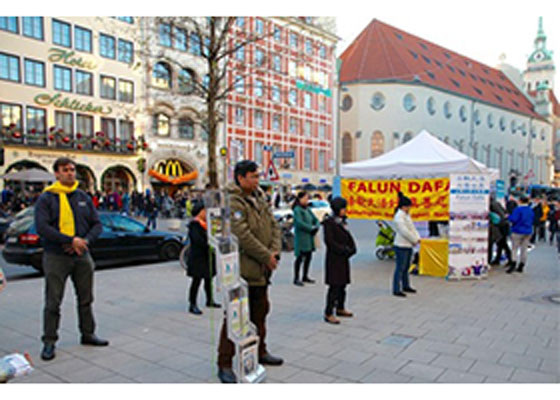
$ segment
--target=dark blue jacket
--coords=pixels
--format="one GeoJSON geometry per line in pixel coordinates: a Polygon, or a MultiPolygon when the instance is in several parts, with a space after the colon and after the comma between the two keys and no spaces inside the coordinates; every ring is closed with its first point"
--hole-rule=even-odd
{"type": "MultiPolygon", "coordinates": [[[[35,206],[35,225],[45,252],[60,254],[65,254],[62,245],[72,243],[73,237],[62,234],[59,230],[59,195],[51,192],[45,192],[40,195],[35,206]]],[[[77,190],[67,195],[69,203],[74,215],[75,232],[75,236],[86,239],[89,244],[93,243],[102,232],[102,226],[97,212],[89,195],[78,188],[77,190]]]]}
{"type": "Polygon", "coordinates": [[[534,215],[534,213],[530,206],[520,205],[513,210],[513,213],[509,216],[509,220],[512,224],[512,232],[517,234],[521,234],[525,235],[532,234],[534,215]]]}

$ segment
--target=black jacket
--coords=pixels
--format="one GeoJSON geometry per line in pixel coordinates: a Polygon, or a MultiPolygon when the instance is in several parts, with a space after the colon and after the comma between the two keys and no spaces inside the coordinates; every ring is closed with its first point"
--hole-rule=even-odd
{"type": "Polygon", "coordinates": [[[344,285],[350,283],[350,267],[349,258],[356,254],[357,250],[354,240],[345,223],[338,217],[334,217],[330,214],[323,222],[324,240],[327,248],[326,255],[326,264],[325,283],[328,285],[344,285]]]}
{"type": "Polygon", "coordinates": [[[203,278],[207,279],[216,275],[215,260],[215,256],[212,252],[212,266],[210,269],[209,256],[209,247],[207,239],[207,233],[197,220],[193,219],[189,224],[188,231],[190,246],[187,261],[187,275],[191,277],[203,278]]]}
{"type": "MultiPolygon", "coordinates": [[[[65,254],[62,245],[72,243],[73,237],[62,234],[59,230],[59,195],[51,192],[45,192],[40,195],[35,206],[35,225],[45,252],[60,254],[65,254]]],[[[67,195],[68,200],[74,216],[75,230],[75,236],[86,239],[91,245],[102,232],[102,226],[97,212],[90,197],[86,193],[78,189],[67,195]]]]}

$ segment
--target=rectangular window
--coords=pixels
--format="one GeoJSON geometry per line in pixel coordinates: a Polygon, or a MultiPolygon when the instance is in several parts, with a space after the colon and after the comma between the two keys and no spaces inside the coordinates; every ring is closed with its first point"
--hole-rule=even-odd
{"type": "Polygon", "coordinates": [[[199,37],[196,33],[192,33],[190,36],[190,50],[192,54],[197,55],[201,55],[201,42],[199,37]]]}
{"type": "Polygon", "coordinates": [[[321,44],[319,52],[321,58],[324,59],[326,58],[326,48],[323,44],[322,46],[321,44]]]}
{"type": "Polygon", "coordinates": [[[296,169],[297,163],[297,154],[296,148],[292,147],[293,148],[289,148],[288,150],[293,152],[294,153],[294,157],[289,159],[290,167],[292,169],[296,169]]]}
{"type": "Polygon", "coordinates": [[[116,56],[115,51],[115,38],[111,36],[103,34],[100,34],[100,55],[103,57],[111,59],[115,59],[116,56]]]}
{"type": "Polygon", "coordinates": [[[13,56],[6,54],[0,53],[0,79],[12,81],[16,82],[20,82],[20,74],[19,57],[13,56]]]}
{"type": "Polygon", "coordinates": [[[276,26],[274,26],[274,31],[273,35],[275,40],[277,41],[281,41],[281,31],[280,27],[276,26]]]}
{"type": "Polygon", "coordinates": [[[263,162],[263,144],[259,142],[256,142],[255,145],[255,162],[260,166],[262,166],[263,162]]]}
{"type": "Polygon", "coordinates": [[[264,32],[264,23],[262,20],[258,19],[256,19],[255,24],[255,29],[257,33],[258,34],[262,35],[264,32]]]}
{"type": "Polygon", "coordinates": [[[63,91],[68,92],[72,92],[72,70],[69,68],[54,65],[54,89],[63,91]]]}
{"type": "Polygon", "coordinates": [[[73,136],[74,131],[73,126],[73,113],[67,112],[55,111],[55,124],[57,129],[62,129],[65,135],[69,135],[73,136]]]}
{"type": "Polygon", "coordinates": [[[311,170],[311,162],[312,164],[311,155],[311,150],[309,149],[305,149],[304,152],[304,169],[307,170],[311,170]]]}
{"type": "Polygon", "coordinates": [[[123,79],[119,79],[119,101],[124,102],[133,103],[134,101],[134,84],[132,81],[128,81],[123,79]]]}
{"type": "Polygon", "coordinates": [[[264,93],[263,82],[260,80],[256,80],[255,83],[255,96],[260,97],[262,97],[264,93]]]}
{"type": "Polygon", "coordinates": [[[22,27],[23,35],[29,37],[34,38],[42,41],[44,37],[43,32],[43,17],[22,17],[22,27]]]}
{"type": "Polygon", "coordinates": [[[46,111],[43,109],[31,107],[26,107],[26,125],[27,133],[31,136],[28,136],[28,141],[35,142],[39,141],[42,142],[44,141],[44,136],[46,133],[46,111]]]}
{"type": "Polygon", "coordinates": [[[85,52],[92,53],[92,34],[91,30],[77,26],[76,25],[74,29],[75,39],[75,49],[81,51],[85,52]]]}
{"type": "Polygon", "coordinates": [[[290,121],[289,132],[293,134],[297,134],[297,119],[292,117],[291,116],[290,121]]]}
{"type": "Polygon", "coordinates": [[[305,93],[304,96],[304,108],[309,109],[311,109],[311,94],[307,93],[305,93]]]}
{"type": "Polygon", "coordinates": [[[311,39],[306,39],[305,46],[307,55],[308,54],[312,54],[313,52],[313,48],[311,39]]]}
{"type": "Polygon", "coordinates": [[[238,93],[244,93],[244,78],[239,76],[235,78],[235,84],[234,82],[235,90],[238,93]]]}
{"type": "Polygon", "coordinates": [[[116,79],[111,77],[100,75],[100,97],[105,99],[109,99],[116,100],[116,79]]]}
{"type": "Polygon", "coordinates": [[[171,33],[171,26],[170,24],[160,23],[159,26],[159,44],[166,47],[170,47],[172,46],[171,33]]]}
{"type": "Polygon", "coordinates": [[[255,113],[255,127],[259,129],[262,129],[263,127],[263,112],[259,110],[256,110],[255,113]]]}
{"type": "Polygon", "coordinates": [[[0,17],[0,30],[4,30],[9,32],[18,33],[19,33],[18,24],[18,17],[0,17]]]}
{"type": "Polygon", "coordinates": [[[259,49],[256,49],[255,57],[256,61],[256,65],[260,67],[261,66],[263,65],[264,61],[264,54],[263,50],[259,49]]]}
{"type": "Polygon", "coordinates": [[[93,138],[93,131],[94,129],[93,122],[94,124],[93,117],[85,115],[78,114],[76,118],[77,132],[84,137],[89,138],[93,138]]]}
{"type": "Polygon", "coordinates": [[[320,150],[318,156],[318,170],[321,172],[325,172],[326,168],[325,167],[325,152],[324,150],[320,150]]]}
{"type": "Polygon", "coordinates": [[[102,132],[104,132],[106,138],[113,142],[115,141],[116,135],[116,120],[111,118],[101,118],[101,124],[102,132]]]}
{"type": "Polygon", "coordinates": [[[327,102],[326,97],[322,96],[320,96],[319,99],[319,108],[320,112],[326,112],[327,104],[327,102]]]}
{"type": "Polygon", "coordinates": [[[119,16],[121,17],[117,17],[118,20],[131,24],[135,23],[133,17],[119,16]]]}
{"type": "Polygon", "coordinates": [[[41,87],[45,87],[45,70],[43,62],[36,61],[28,59],[25,59],[24,63],[25,77],[25,83],[29,85],[41,87]]]}
{"type": "Polygon", "coordinates": [[[297,93],[295,89],[291,89],[289,95],[289,101],[290,105],[297,105],[297,93]]]}
{"type": "Polygon", "coordinates": [[[280,88],[277,86],[273,86],[272,91],[272,100],[276,102],[280,102],[281,100],[280,88]]]}
{"type": "Polygon", "coordinates": [[[22,129],[22,107],[18,105],[2,103],[0,103],[0,108],[2,120],[2,127],[9,127],[13,124],[14,131],[21,133],[22,129]]]}
{"type": "Polygon", "coordinates": [[[245,51],[244,47],[241,47],[237,49],[235,53],[235,58],[240,61],[244,61],[245,59],[245,51]]]}
{"type": "Polygon", "coordinates": [[[281,116],[277,114],[276,113],[273,117],[273,130],[276,131],[280,131],[281,129],[281,116]]]}
{"type": "Polygon", "coordinates": [[[236,25],[241,28],[244,28],[245,24],[245,18],[243,17],[237,17],[236,20],[236,25]]]}
{"type": "Polygon", "coordinates": [[[71,48],[71,30],[70,24],[60,21],[52,19],[52,25],[53,43],[61,46],[71,48]]]}
{"type": "Polygon", "coordinates": [[[290,36],[290,47],[292,47],[297,48],[298,44],[298,37],[296,33],[291,33],[290,36]]]}
{"type": "Polygon", "coordinates": [[[119,136],[121,143],[121,147],[124,149],[131,150],[127,148],[128,142],[132,140],[133,136],[134,129],[134,125],[133,121],[119,120],[119,136]]]}
{"type": "Polygon", "coordinates": [[[76,87],[76,93],[86,95],[93,96],[93,74],[85,71],[77,70],[75,71],[76,87]]]}
{"type": "Polygon", "coordinates": [[[324,124],[320,124],[318,130],[320,140],[321,139],[325,139],[325,134],[326,128],[324,124]]]}
{"type": "Polygon", "coordinates": [[[235,113],[235,123],[238,125],[245,125],[245,111],[243,108],[237,107],[235,113]]]}
{"type": "Polygon", "coordinates": [[[279,55],[275,55],[273,59],[273,69],[278,72],[281,72],[281,58],[279,55]]]}
{"type": "Polygon", "coordinates": [[[133,62],[133,53],[134,51],[132,42],[121,39],[119,39],[118,42],[118,60],[122,62],[124,62],[130,64],[133,62]]]}
{"type": "Polygon", "coordinates": [[[311,137],[311,130],[312,126],[310,121],[305,121],[304,126],[304,133],[305,137],[311,137]]]}
{"type": "Polygon", "coordinates": [[[180,118],[179,121],[179,137],[185,139],[190,139],[190,140],[194,139],[194,125],[193,121],[189,118],[180,118]]]}
{"type": "Polygon", "coordinates": [[[187,34],[185,30],[177,28],[174,28],[174,47],[178,50],[183,51],[187,51],[187,34]]]}

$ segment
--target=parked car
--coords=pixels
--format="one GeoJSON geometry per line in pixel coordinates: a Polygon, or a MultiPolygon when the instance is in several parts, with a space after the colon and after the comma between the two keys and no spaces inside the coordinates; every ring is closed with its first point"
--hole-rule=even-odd
{"type": "MultiPolygon", "coordinates": [[[[151,230],[141,223],[131,218],[116,213],[106,212],[100,212],[99,214],[103,229],[99,237],[90,247],[91,254],[97,266],[101,266],[141,260],[171,260],[178,259],[183,244],[187,239],[186,235],[162,231],[151,230]]],[[[29,265],[42,272],[42,255],[43,251],[34,221],[34,215],[13,221],[6,234],[6,245],[2,253],[7,262],[17,264],[29,265]]]]}
{"type": "Polygon", "coordinates": [[[325,216],[329,214],[332,211],[328,202],[324,200],[309,200],[309,201],[308,205],[312,212],[319,221],[322,222],[325,216]]]}

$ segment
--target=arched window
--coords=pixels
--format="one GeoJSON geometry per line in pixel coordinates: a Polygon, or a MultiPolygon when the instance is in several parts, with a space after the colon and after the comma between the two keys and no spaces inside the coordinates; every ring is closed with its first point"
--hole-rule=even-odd
{"type": "Polygon", "coordinates": [[[184,117],[179,119],[179,137],[185,139],[194,139],[194,125],[193,121],[189,118],[188,117],[184,117]]]}
{"type": "Polygon", "coordinates": [[[342,143],[342,163],[347,163],[353,161],[352,137],[351,137],[350,133],[346,132],[343,136],[342,143]]]}
{"type": "Polygon", "coordinates": [[[376,157],[384,153],[384,137],[383,133],[379,131],[375,131],[372,136],[371,139],[371,157],[376,157]]]}
{"type": "Polygon", "coordinates": [[[193,72],[189,69],[184,68],[179,72],[178,81],[178,86],[180,94],[189,94],[193,92],[194,88],[194,80],[195,76],[193,72]]]}
{"type": "Polygon", "coordinates": [[[170,134],[170,118],[166,115],[162,113],[161,113],[154,115],[153,122],[153,131],[155,135],[162,136],[169,136],[170,134]]]}
{"type": "Polygon", "coordinates": [[[409,141],[413,138],[413,136],[412,132],[406,132],[404,136],[403,135],[403,140],[402,142],[403,144],[409,141]]]}
{"type": "Polygon", "coordinates": [[[153,72],[153,78],[152,82],[154,86],[164,89],[169,89],[172,87],[171,70],[170,66],[164,62],[159,62],[155,64],[153,72]]]}

